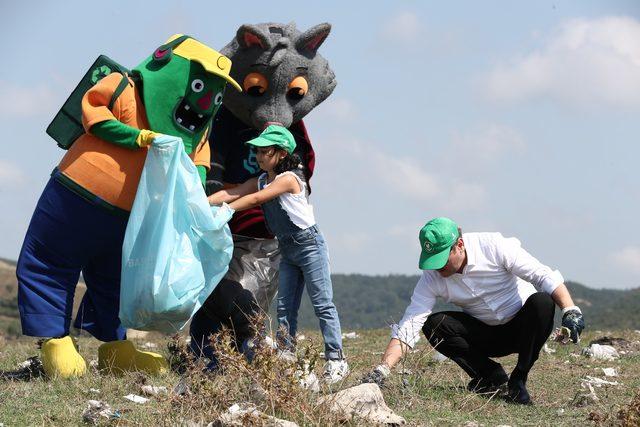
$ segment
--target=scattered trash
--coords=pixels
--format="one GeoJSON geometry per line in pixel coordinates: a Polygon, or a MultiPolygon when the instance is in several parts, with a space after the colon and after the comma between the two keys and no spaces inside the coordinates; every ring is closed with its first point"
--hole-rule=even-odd
{"type": "Polygon", "coordinates": [[[610,377],[614,377],[618,375],[615,369],[616,368],[601,368],[605,376],[610,377]]]}
{"type": "Polygon", "coordinates": [[[558,342],[562,344],[567,344],[571,342],[570,335],[570,331],[569,329],[565,327],[560,327],[562,328],[556,328],[552,334],[551,336],[553,341],[558,342]]]}
{"type": "Polygon", "coordinates": [[[159,386],[143,385],[141,388],[142,393],[148,396],[152,396],[163,395],[168,393],[167,387],[163,386],[159,386]]]}
{"type": "Polygon", "coordinates": [[[158,345],[152,342],[144,342],[146,343],[142,344],[142,347],[146,349],[155,349],[159,346],[158,345]]]}
{"type": "Polygon", "coordinates": [[[142,404],[146,403],[150,400],[149,399],[144,397],[133,394],[129,394],[125,396],[124,397],[124,398],[131,401],[135,403],[142,404]]]}
{"type": "Polygon", "coordinates": [[[299,379],[301,387],[312,392],[317,393],[320,391],[319,381],[317,377],[314,372],[305,373],[301,370],[297,370],[295,374],[297,379],[299,379]]]}
{"type": "Polygon", "coordinates": [[[26,381],[45,376],[44,369],[41,361],[38,356],[34,356],[18,364],[18,369],[13,371],[0,371],[0,379],[3,380],[26,381]]]}
{"type": "Polygon", "coordinates": [[[619,354],[615,348],[609,345],[602,345],[595,343],[583,349],[582,354],[588,357],[605,360],[614,360],[615,358],[619,358],[619,354]]]}
{"type": "Polygon", "coordinates": [[[584,388],[585,384],[589,384],[596,387],[600,387],[604,385],[610,385],[615,386],[619,385],[619,383],[610,381],[595,377],[589,376],[587,374],[586,379],[582,379],[582,385],[584,388]]]}
{"type": "Polygon", "coordinates": [[[98,424],[100,418],[113,419],[117,419],[121,417],[121,414],[119,410],[113,410],[110,405],[104,402],[96,400],[89,400],[87,409],[82,414],[83,421],[92,424],[98,424]]]}
{"type": "Polygon", "coordinates": [[[447,357],[442,354],[439,352],[434,350],[432,354],[432,359],[437,362],[443,362],[447,360],[447,357]]]}
{"type": "Polygon", "coordinates": [[[342,339],[356,339],[360,337],[355,331],[353,332],[343,333],[342,335],[342,339]]]}
{"type": "Polygon", "coordinates": [[[298,341],[302,341],[306,339],[306,336],[303,334],[301,334],[296,337],[297,342],[298,341]]]}
{"type": "Polygon", "coordinates": [[[560,416],[564,415],[565,411],[565,409],[563,408],[559,408],[556,412],[557,415],[560,416]]]}
{"type": "Polygon", "coordinates": [[[551,348],[545,343],[542,350],[543,350],[544,353],[548,354],[552,354],[556,352],[556,350],[551,348]]]}
{"type": "Polygon", "coordinates": [[[273,349],[277,349],[277,345],[275,341],[269,336],[266,336],[263,341],[263,342],[267,347],[271,347],[273,349]]]}
{"type": "Polygon", "coordinates": [[[585,382],[581,384],[583,390],[577,392],[571,404],[576,407],[582,407],[590,405],[599,402],[599,399],[595,393],[593,386],[589,382],[585,382]]]}
{"type": "Polygon", "coordinates": [[[191,394],[189,385],[189,381],[186,377],[182,377],[179,382],[175,385],[172,391],[174,395],[182,396],[186,395],[191,394]]]}
{"type": "Polygon", "coordinates": [[[354,416],[373,423],[387,425],[402,425],[406,423],[404,418],[394,413],[386,404],[380,389],[376,383],[368,383],[352,387],[330,395],[321,397],[318,401],[319,404],[326,404],[332,412],[339,414],[344,422],[349,422],[354,416]]]}
{"type": "Polygon", "coordinates": [[[248,404],[238,405],[240,404],[233,404],[218,420],[219,423],[225,426],[230,426],[239,427],[247,425],[266,425],[278,427],[298,427],[296,423],[271,416],[257,410],[255,406],[248,404]]]}
{"type": "Polygon", "coordinates": [[[101,392],[100,389],[92,388],[91,387],[88,391],[91,393],[99,394],[101,392]]]}
{"type": "Polygon", "coordinates": [[[602,345],[606,345],[611,346],[618,350],[626,350],[632,348],[632,343],[624,338],[604,336],[590,342],[589,345],[597,344],[602,345]]]}
{"type": "Polygon", "coordinates": [[[89,364],[88,364],[91,369],[97,370],[98,368],[98,361],[97,359],[93,359],[89,361],[89,364]]]}
{"type": "Polygon", "coordinates": [[[480,426],[478,422],[474,421],[468,421],[465,425],[464,423],[464,427],[478,427],[480,426]]]}
{"type": "Polygon", "coordinates": [[[404,375],[412,375],[412,371],[411,370],[407,368],[404,368],[398,372],[399,374],[404,375]]]}

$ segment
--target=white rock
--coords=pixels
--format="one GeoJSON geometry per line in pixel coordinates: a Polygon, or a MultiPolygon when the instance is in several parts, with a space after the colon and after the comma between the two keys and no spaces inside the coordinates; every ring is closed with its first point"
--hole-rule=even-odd
{"type": "Polygon", "coordinates": [[[619,358],[619,354],[615,348],[611,346],[607,345],[593,344],[583,349],[582,354],[588,357],[605,360],[613,360],[619,358]]]}
{"type": "Polygon", "coordinates": [[[168,392],[167,387],[163,386],[142,385],[141,389],[142,393],[148,396],[156,396],[162,394],[167,394],[168,392]]]}
{"type": "Polygon", "coordinates": [[[146,403],[150,400],[149,399],[138,395],[133,394],[129,394],[125,396],[124,397],[124,398],[131,401],[135,403],[142,404],[146,403]]]}
{"type": "Polygon", "coordinates": [[[603,373],[608,377],[614,377],[618,375],[615,369],[616,368],[602,368],[603,373]]]}
{"type": "Polygon", "coordinates": [[[345,423],[355,417],[373,423],[385,425],[402,425],[406,423],[404,418],[396,414],[386,405],[381,391],[377,384],[372,383],[368,383],[352,387],[330,395],[322,397],[317,401],[321,405],[328,405],[329,410],[339,415],[345,423]]]}
{"type": "Polygon", "coordinates": [[[250,423],[250,425],[265,425],[277,427],[299,427],[296,423],[271,416],[257,410],[255,406],[248,404],[233,404],[218,420],[222,425],[227,426],[240,427],[250,423]]]}

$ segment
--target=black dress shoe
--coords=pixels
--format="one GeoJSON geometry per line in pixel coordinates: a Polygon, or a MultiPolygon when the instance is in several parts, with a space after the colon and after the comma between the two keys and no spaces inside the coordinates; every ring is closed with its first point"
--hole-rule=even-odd
{"type": "Polygon", "coordinates": [[[521,404],[531,404],[531,399],[523,380],[516,380],[514,381],[509,381],[508,386],[508,400],[514,403],[521,404]]]}
{"type": "Polygon", "coordinates": [[[502,367],[500,367],[487,376],[472,378],[467,387],[468,390],[479,394],[488,393],[493,393],[499,390],[501,386],[508,382],[508,376],[502,367]]]}

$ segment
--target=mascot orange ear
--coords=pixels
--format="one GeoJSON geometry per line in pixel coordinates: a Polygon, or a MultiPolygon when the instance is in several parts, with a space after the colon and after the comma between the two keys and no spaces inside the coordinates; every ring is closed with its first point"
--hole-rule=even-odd
{"type": "Polygon", "coordinates": [[[257,47],[263,50],[267,50],[273,48],[270,36],[261,28],[254,25],[245,24],[240,27],[237,32],[236,37],[238,44],[244,49],[248,49],[253,47],[257,47]]]}

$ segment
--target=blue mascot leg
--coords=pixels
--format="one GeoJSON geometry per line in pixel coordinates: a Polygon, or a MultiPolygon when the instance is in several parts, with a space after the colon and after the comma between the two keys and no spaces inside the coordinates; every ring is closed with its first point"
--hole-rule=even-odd
{"type": "Polygon", "coordinates": [[[80,231],[82,221],[76,208],[83,203],[88,204],[55,181],[51,179],[45,188],[37,204],[20,253],[16,271],[19,286],[18,295],[18,303],[21,319],[23,334],[40,337],[61,337],[68,334],[71,321],[74,292],[82,266],[87,260],[86,240],[91,238],[80,231]]]}

